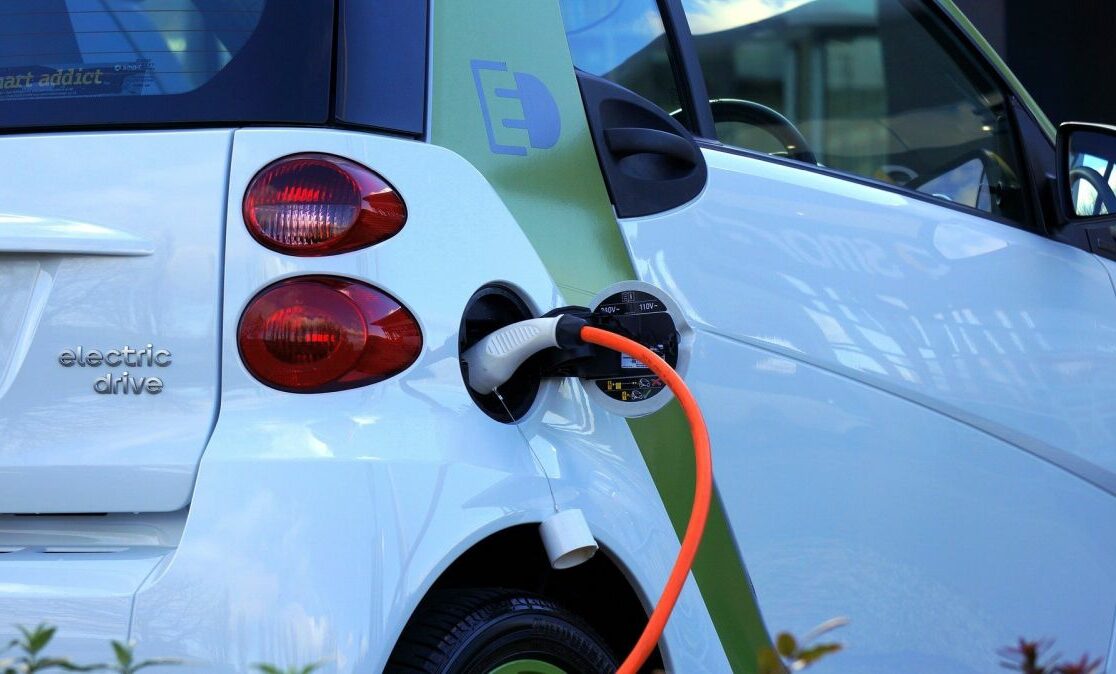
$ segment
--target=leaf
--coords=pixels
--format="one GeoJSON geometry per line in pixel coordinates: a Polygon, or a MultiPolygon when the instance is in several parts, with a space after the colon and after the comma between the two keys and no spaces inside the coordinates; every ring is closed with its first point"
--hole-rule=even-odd
{"type": "Polygon", "coordinates": [[[31,656],[35,655],[43,649],[52,639],[56,631],[55,627],[40,624],[34,631],[29,633],[24,630],[27,641],[25,648],[31,656]]]}
{"type": "Polygon", "coordinates": [[[136,665],[132,666],[130,671],[134,673],[144,668],[156,666],[175,666],[184,664],[183,660],[172,658],[156,658],[142,661],[136,665]]]}
{"type": "Polygon", "coordinates": [[[1088,655],[1083,655],[1078,662],[1066,662],[1058,665],[1054,670],[1055,674],[1094,674],[1099,671],[1102,661],[1098,659],[1090,661],[1088,655]]]}
{"type": "Polygon", "coordinates": [[[797,641],[795,640],[794,636],[787,632],[779,633],[776,639],[776,648],[779,654],[786,658],[792,657],[798,649],[797,641]]]}
{"type": "Polygon", "coordinates": [[[40,670],[53,668],[76,672],[85,672],[106,669],[105,665],[98,664],[90,665],[77,665],[66,659],[62,658],[44,658],[36,661],[36,669],[40,670]]]}
{"type": "Polygon", "coordinates": [[[797,661],[803,663],[803,667],[809,666],[826,656],[841,651],[844,645],[837,643],[824,643],[812,646],[802,651],[797,654],[797,661]]]}
{"type": "Polygon", "coordinates": [[[780,674],[785,670],[782,662],[778,655],[769,647],[764,647],[757,656],[758,674],[780,674]]]}
{"type": "Polygon", "coordinates": [[[121,669],[127,670],[131,667],[133,660],[133,649],[128,645],[118,641],[112,640],[111,645],[121,669]]]}
{"type": "Polygon", "coordinates": [[[265,663],[259,663],[253,666],[263,674],[310,674],[322,666],[322,662],[316,662],[301,667],[295,666],[288,666],[285,670],[271,664],[265,663]]]}

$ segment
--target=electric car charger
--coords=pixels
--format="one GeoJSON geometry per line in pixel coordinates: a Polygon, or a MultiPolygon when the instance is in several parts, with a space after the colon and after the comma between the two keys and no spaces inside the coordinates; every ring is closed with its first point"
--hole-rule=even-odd
{"type": "MultiPolygon", "coordinates": [[[[658,354],[634,339],[589,324],[591,318],[565,313],[559,315],[525,320],[500,328],[485,337],[461,354],[468,385],[480,394],[492,393],[534,355],[548,349],[559,349],[556,372],[577,371],[579,364],[601,362],[595,349],[607,349],[624,355],[631,361],[620,360],[620,370],[646,368],[661,380],[677,397],[689,423],[694,443],[696,470],[695,494],[690,519],[677,557],[665,586],[638,641],[617,671],[621,674],[635,674],[650,655],[660,638],[693,564],[707,520],[712,490],[712,466],[708,432],[696,401],[679,374],[658,354]]],[[[560,511],[543,523],[540,532],[554,568],[566,568],[586,559],[595,551],[592,535],[579,510],[560,511]]]]}

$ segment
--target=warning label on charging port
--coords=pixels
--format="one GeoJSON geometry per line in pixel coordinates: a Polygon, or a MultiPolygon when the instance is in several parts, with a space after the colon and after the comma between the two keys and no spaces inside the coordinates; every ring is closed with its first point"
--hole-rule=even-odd
{"type": "MultiPolygon", "coordinates": [[[[594,310],[602,325],[634,339],[647,347],[673,366],[677,360],[678,340],[676,328],[663,302],[651,294],[636,290],[620,292],[605,299],[594,310]]],[[[652,373],[644,362],[625,354],[619,354],[620,370],[631,376],[609,376],[595,380],[596,386],[609,397],[624,402],[638,402],[655,396],[665,388],[661,379],[652,373]]]]}
{"type": "Polygon", "coordinates": [[[621,368],[626,369],[648,369],[646,365],[642,362],[626,354],[621,354],[621,368]]]}

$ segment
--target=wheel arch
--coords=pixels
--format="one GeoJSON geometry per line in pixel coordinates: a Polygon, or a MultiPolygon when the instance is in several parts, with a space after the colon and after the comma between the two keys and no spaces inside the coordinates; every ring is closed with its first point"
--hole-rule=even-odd
{"type": "MultiPolygon", "coordinates": [[[[579,616],[599,634],[619,659],[623,658],[637,641],[648,618],[647,604],[630,575],[616,556],[604,544],[590,560],[576,567],[559,571],[551,568],[538,531],[538,522],[510,526],[491,534],[474,544],[455,559],[437,578],[416,606],[413,616],[428,598],[440,590],[472,588],[498,588],[520,590],[551,599],[579,616]]],[[[647,663],[653,668],[663,668],[663,660],[658,647],[647,663]]]]}

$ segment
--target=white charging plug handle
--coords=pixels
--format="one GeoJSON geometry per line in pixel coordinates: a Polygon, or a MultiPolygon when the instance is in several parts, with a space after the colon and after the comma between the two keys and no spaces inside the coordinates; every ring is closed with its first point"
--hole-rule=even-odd
{"type": "Polygon", "coordinates": [[[464,353],[461,358],[466,362],[470,388],[482,394],[489,394],[512,377],[515,372],[528,358],[544,349],[558,346],[558,326],[561,316],[556,317],[528,319],[499,329],[483,338],[464,353]]]}

